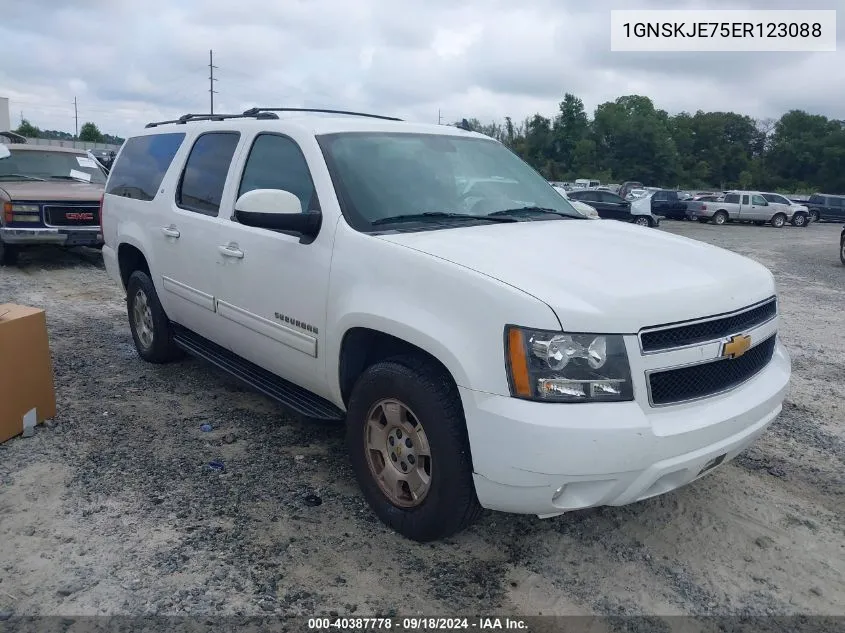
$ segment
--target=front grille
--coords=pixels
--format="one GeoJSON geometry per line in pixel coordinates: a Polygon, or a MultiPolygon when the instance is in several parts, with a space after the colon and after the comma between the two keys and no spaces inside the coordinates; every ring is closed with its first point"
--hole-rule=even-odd
{"type": "Polygon", "coordinates": [[[717,394],[734,388],[751,378],[763,369],[772,359],[776,342],[776,334],[772,336],[747,351],[744,355],[734,359],[722,359],[711,362],[686,367],[655,372],[649,375],[649,386],[652,405],[664,405],[697,399],[717,394]]]}
{"type": "Polygon", "coordinates": [[[652,352],[665,350],[717,340],[758,326],[774,318],[777,313],[777,300],[773,297],[762,304],[740,313],[705,321],[642,333],[640,338],[643,352],[652,352]]]}
{"type": "Polygon", "coordinates": [[[95,226],[99,224],[99,204],[95,203],[84,203],[86,204],[72,205],[67,204],[59,205],[44,205],[44,214],[46,224],[54,226],[95,226]]]}

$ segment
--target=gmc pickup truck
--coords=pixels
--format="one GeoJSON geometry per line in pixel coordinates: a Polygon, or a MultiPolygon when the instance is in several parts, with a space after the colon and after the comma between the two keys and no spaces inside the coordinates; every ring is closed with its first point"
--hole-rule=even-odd
{"type": "Polygon", "coordinates": [[[85,151],[60,147],[17,144],[9,146],[0,144],[0,203],[2,210],[0,217],[0,265],[14,265],[21,250],[28,246],[47,244],[63,246],[102,246],[102,238],[99,222],[99,207],[106,179],[105,174],[85,151]]]}
{"type": "Polygon", "coordinates": [[[350,463],[364,497],[381,520],[408,538],[426,542],[452,534],[475,521],[483,508],[548,517],[585,507],[629,504],[677,489],[728,463],[757,439],[781,411],[791,372],[790,356],[780,340],[778,300],[773,274],[759,263],[709,244],[621,222],[591,221],[577,211],[538,173],[497,140],[463,129],[347,112],[256,107],[241,114],[186,115],[175,121],[153,123],[125,142],[110,173],[103,202],[104,260],[108,273],[125,293],[129,326],[139,357],[154,364],[174,361],[184,351],[206,359],[302,417],[344,422],[350,463]]]}

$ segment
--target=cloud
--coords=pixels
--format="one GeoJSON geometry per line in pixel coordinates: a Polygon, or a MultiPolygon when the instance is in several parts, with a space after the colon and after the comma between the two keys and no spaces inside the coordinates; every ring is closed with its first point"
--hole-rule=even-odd
{"type": "MultiPolygon", "coordinates": [[[[845,59],[841,50],[834,53],[611,53],[609,39],[610,9],[630,8],[626,0],[596,0],[586,3],[537,0],[519,4],[508,0],[428,0],[422,4],[382,0],[288,0],[284,2],[204,0],[145,0],[142,8],[131,0],[83,0],[62,5],[52,0],[4,0],[0,39],[15,55],[0,63],[0,96],[9,96],[16,121],[20,113],[42,128],[73,130],[73,100],[78,99],[80,123],[94,120],[103,131],[127,136],[150,120],[209,110],[209,49],[214,49],[216,111],[237,111],[253,105],[282,105],[367,110],[414,120],[450,122],[465,117],[521,120],[537,112],[552,117],[564,93],[573,91],[589,109],[624,94],[645,94],[666,111],[731,110],[759,117],[777,117],[790,108],[799,108],[845,119],[845,59]]],[[[796,8],[791,0],[649,0],[647,8],[796,8]]],[[[815,0],[811,8],[840,8],[841,0],[815,0]]],[[[840,11],[838,29],[840,47],[845,46],[845,12],[840,11]]]]}

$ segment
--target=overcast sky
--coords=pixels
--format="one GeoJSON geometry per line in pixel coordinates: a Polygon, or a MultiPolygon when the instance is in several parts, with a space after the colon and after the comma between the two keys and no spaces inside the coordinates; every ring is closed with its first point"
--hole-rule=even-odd
{"type": "Polygon", "coordinates": [[[102,131],[127,136],[148,121],[209,110],[208,51],[213,48],[217,76],[215,111],[240,111],[254,105],[280,105],[368,110],[414,120],[437,122],[439,110],[446,122],[474,116],[485,121],[511,116],[518,121],[536,112],[552,117],[565,91],[581,96],[590,115],[598,104],[628,93],[651,96],[658,107],[669,111],[731,110],[759,117],[776,117],[794,107],[845,120],[845,6],[841,0],[644,0],[634,3],[624,0],[407,0],[80,0],[64,3],[54,0],[2,0],[0,11],[0,96],[10,97],[13,128],[23,116],[41,128],[74,131],[73,100],[79,98],[79,123],[94,120],[102,131]],[[837,53],[622,53],[609,51],[610,8],[677,8],[834,9],[839,7],[837,53]]]}

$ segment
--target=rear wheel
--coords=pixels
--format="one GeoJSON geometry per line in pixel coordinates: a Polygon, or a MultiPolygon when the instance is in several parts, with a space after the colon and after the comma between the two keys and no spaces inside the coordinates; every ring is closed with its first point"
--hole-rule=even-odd
{"type": "Polygon", "coordinates": [[[728,219],[728,214],[724,211],[719,211],[714,214],[713,218],[713,222],[718,225],[723,225],[727,223],[728,219]]]}
{"type": "Polygon", "coordinates": [[[647,216],[637,216],[634,221],[635,224],[642,226],[651,227],[652,225],[652,219],[647,216]]]}
{"type": "Polygon", "coordinates": [[[173,343],[170,323],[160,303],[153,282],[144,271],[135,271],[131,275],[127,284],[127,306],[131,332],[137,351],[143,360],[154,363],[166,363],[181,357],[183,352],[173,343]]]}
{"type": "Polygon", "coordinates": [[[425,542],[446,537],[467,527],[480,516],[482,509],[475,494],[469,445],[462,408],[454,383],[445,371],[433,363],[411,356],[402,356],[378,363],[368,368],[357,381],[349,401],[347,417],[347,440],[352,466],[365,498],[380,520],[410,540],[425,542]]]}
{"type": "Polygon", "coordinates": [[[806,214],[802,213],[799,213],[794,215],[791,222],[793,226],[798,227],[805,227],[808,223],[808,219],[806,214]]]}
{"type": "Polygon", "coordinates": [[[778,213],[772,217],[771,222],[772,226],[778,228],[782,228],[786,223],[786,216],[782,213],[778,213]]]}

